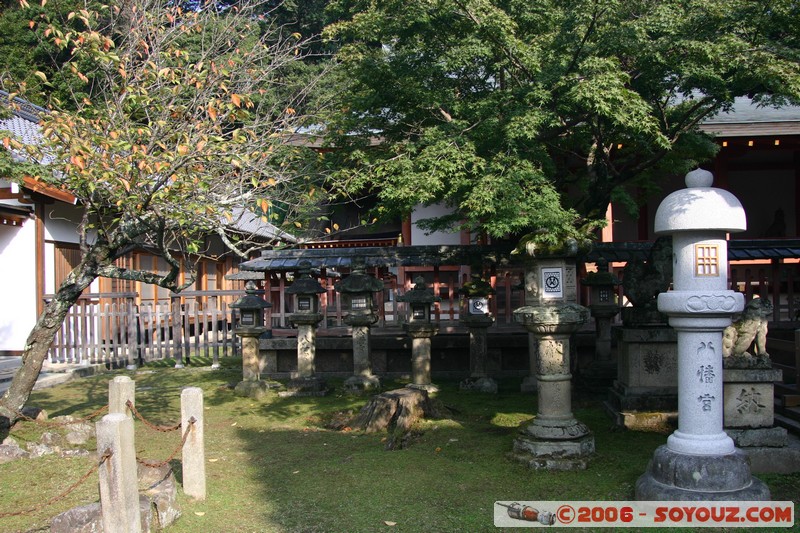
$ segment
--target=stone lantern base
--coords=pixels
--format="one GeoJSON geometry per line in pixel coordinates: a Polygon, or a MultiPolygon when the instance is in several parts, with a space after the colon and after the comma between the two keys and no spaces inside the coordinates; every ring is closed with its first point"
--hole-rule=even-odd
{"type": "Polygon", "coordinates": [[[460,382],[459,389],[463,391],[472,391],[491,394],[496,394],[498,390],[498,385],[496,381],[488,377],[480,377],[474,378],[470,377],[460,382]]]}
{"type": "Polygon", "coordinates": [[[239,396],[248,397],[259,400],[265,397],[269,391],[277,391],[283,389],[283,385],[278,382],[258,380],[256,381],[242,381],[237,384],[234,389],[234,393],[239,396]]]}
{"type": "Polygon", "coordinates": [[[360,394],[380,389],[380,378],[377,376],[369,374],[371,375],[357,375],[351,376],[344,381],[344,391],[351,394],[360,394]]]}
{"type": "Polygon", "coordinates": [[[766,501],[770,499],[769,489],[763,482],[752,476],[748,459],[745,453],[738,449],[732,453],[724,455],[696,455],[676,453],[663,444],[655,452],[646,472],[637,481],[635,491],[636,501],[766,501]]]}
{"type": "Polygon", "coordinates": [[[581,470],[587,468],[589,458],[595,451],[595,444],[593,435],[585,425],[573,418],[567,421],[557,421],[553,424],[549,424],[545,421],[534,419],[533,423],[520,430],[518,437],[514,440],[512,455],[515,460],[526,464],[533,469],[562,470],[581,470]]]}
{"type": "Polygon", "coordinates": [[[419,390],[424,390],[430,393],[435,393],[439,391],[439,389],[437,385],[431,383],[423,384],[411,383],[406,385],[406,389],[407,388],[419,390]]]}
{"type": "Polygon", "coordinates": [[[309,377],[300,377],[291,379],[286,386],[286,391],[279,392],[279,396],[283,397],[306,396],[325,396],[330,392],[325,379],[314,376],[309,377]]]}

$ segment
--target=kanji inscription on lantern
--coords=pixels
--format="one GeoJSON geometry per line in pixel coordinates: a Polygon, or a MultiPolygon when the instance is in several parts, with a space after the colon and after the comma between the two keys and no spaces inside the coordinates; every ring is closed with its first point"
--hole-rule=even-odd
{"type": "Polygon", "coordinates": [[[697,371],[696,375],[698,376],[700,383],[713,383],[716,377],[713,365],[701,365],[697,371]]]}
{"type": "Polygon", "coordinates": [[[718,277],[720,274],[720,263],[719,245],[713,244],[695,244],[695,275],[701,277],[718,277]]]}
{"type": "Polygon", "coordinates": [[[562,281],[563,277],[563,270],[560,268],[542,268],[541,272],[542,280],[543,294],[545,298],[563,298],[563,285],[562,281]]]}
{"type": "Polygon", "coordinates": [[[700,402],[702,407],[702,411],[712,411],[712,402],[716,398],[712,395],[707,393],[698,397],[698,401],[700,402]]]}
{"type": "Polygon", "coordinates": [[[757,413],[766,407],[762,402],[761,398],[762,394],[752,387],[749,390],[745,389],[741,389],[740,393],[736,396],[737,404],[736,409],[740,414],[748,412],[757,413]]]}
{"type": "Polygon", "coordinates": [[[712,341],[707,342],[709,343],[701,342],[700,343],[696,353],[699,356],[709,355],[713,357],[715,354],[715,348],[712,341]]]}

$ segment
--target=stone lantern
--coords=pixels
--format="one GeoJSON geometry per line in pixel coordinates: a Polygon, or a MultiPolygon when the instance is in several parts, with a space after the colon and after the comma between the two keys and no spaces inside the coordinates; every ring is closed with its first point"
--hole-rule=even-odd
{"type": "Polygon", "coordinates": [[[573,416],[571,404],[570,337],[589,319],[589,310],[574,302],[577,296],[574,262],[567,262],[567,257],[554,257],[535,261],[526,271],[526,306],[514,310],[514,319],[522,324],[532,335],[538,347],[538,356],[535,361],[538,398],[537,415],[529,426],[521,430],[513,445],[513,456],[533,469],[563,470],[586,469],[588,457],[595,451],[594,437],[588,428],[573,416]]]}
{"type": "Polygon", "coordinates": [[[363,259],[358,258],[353,260],[351,274],[341,281],[335,284],[334,288],[342,295],[343,306],[347,313],[343,322],[352,327],[354,375],[347,379],[344,384],[346,390],[356,392],[380,387],[379,378],[372,373],[370,358],[370,326],[378,320],[378,316],[375,312],[373,294],[383,290],[383,282],[366,273],[363,259]]]}
{"type": "Polygon", "coordinates": [[[246,294],[233,303],[229,307],[239,310],[239,319],[235,332],[242,340],[242,381],[234,388],[237,394],[258,398],[270,387],[268,383],[261,380],[261,372],[265,362],[260,356],[259,338],[263,335],[269,333],[269,328],[264,326],[264,311],[272,306],[259,296],[256,284],[252,281],[248,281],[245,287],[246,294]]]}
{"type": "Polygon", "coordinates": [[[599,258],[597,262],[597,272],[588,273],[583,281],[583,285],[590,287],[590,303],[588,307],[596,325],[595,357],[591,365],[586,372],[586,376],[600,379],[613,379],[616,375],[616,365],[611,356],[611,319],[620,312],[617,294],[617,287],[622,283],[615,275],[609,272],[607,259],[599,258]]]}
{"type": "Polygon", "coordinates": [[[636,500],[692,500],[757,501],[770,499],[769,490],[764,483],[752,476],[747,455],[735,447],[733,440],[723,430],[723,391],[722,366],[723,330],[730,325],[732,315],[744,308],[743,294],[728,290],[727,233],[746,230],[745,213],[739,201],[730,192],[712,187],[713,177],[710,172],[698,169],[686,175],[686,188],[672,193],[662,201],[655,215],[655,233],[673,236],[673,290],[658,294],[658,309],[669,317],[669,323],[677,332],[678,358],[678,429],[669,436],[667,443],[656,450],[646,472],[636,481],[636,500]]]}
{"type": "Polygon", "coordinates": [[[406,332],[412,339],[412,383],[407,386],[412,388],[423,389],[429,392],[435,392],[439,389],[431,383],[430,363],[431,359],[431,338],[438,333],[438,326],[431,322],[431,306],[434,302],[439,300],[427,286],[422,276],[418,276],[415,280],[415,286],[398,299],[409,304],[411,310],[409,322],[403,325],[406,332]]]}
{"type": "Polygon", "coordinates": [[[460,383],[461,390],[476,390],[482,392],[497,393],[497,383],[487,375],[486,369],[487,357],[487,329],[495,322],[489,311],[488,297],[496,292],[489,283],[482,279],[479,273],[473,273],[469,282],[465,283],[459,292],[461,296],[460,322],[468,327],[469,332],[470,360],[470,377],[460,383]]]}
{"type": "Polygon", "coordinates": [[[315,375],[316,327],[323,317],[319,310],[319,294],[325,293],[325,289],[311,276],[311,263],[305,259],[299,263],[299,269],[293,283],[285,292],[294,296],[295,312],[289,315],[289,322],[298,328],[297,347],[297,375],[286,385],[289,392],[295,394],[313,394],[320,395],[326,393],[326,382],[315,375]]]}

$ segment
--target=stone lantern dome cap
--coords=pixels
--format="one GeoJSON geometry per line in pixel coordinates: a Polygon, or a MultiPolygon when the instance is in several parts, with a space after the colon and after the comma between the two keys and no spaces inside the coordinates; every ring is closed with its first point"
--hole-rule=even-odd
{"type": "Polygon", "coordinates": [[[241,297],[229,306],[233,308],[248,310],[259,309],[267,309],[272,307],[271,303],[258,296],[259,293],[263,293],[263,291],[259,291],[256,284],[252,281],[248,281],[246,284],[245,291],[246,295],[241,297]]]}
{"type": "Polygon", "coordinates": [[[406,302],[410,304],[429,304],[440,301],[440,297],[434,295],[433,289],[429,288],[422,276],[415,277],[415,285],[403,295],[396,297],[398,301],[406,302]]]}
{"type": "Polygon", "coordinates": [[[730,232],[738,232],[746,230],[746,218],[744,210],[738,199],[728,191],[712,187],[713,173],[702,169],[697,169],[688,173],[685,178],[686,188],[673,192],[662,201],[656,212],[654,230],[656,234],[668,234],[686,231],[708,230],[730,232]]]}
{"type": "Polygon", "coordinates": [[[495,294],[496,292],[489,282],[485,281],[479,273],[471,273],[471,280],[463,284],[462,288],[458,292],[462,295],[469,297],[486,297],[495,294]]]}
{"type": "Polygon", "coordinates": [[[326,293],[326,291],[311,274],[312,272],[310,261],[305,260],[298,263],[298,276],[292,284],[284,291],[288,294],[309,295],[326,293]]]}
{"type": "Polygon", "coordinates": [[[354,259],[351,265],[352,271],[348,276],[334,285],[334,289],[341,293],[355,293],[378,292],[384,289],[384,282],[365,272],[365,263],[362,257],[358,259],[354,259]]]}

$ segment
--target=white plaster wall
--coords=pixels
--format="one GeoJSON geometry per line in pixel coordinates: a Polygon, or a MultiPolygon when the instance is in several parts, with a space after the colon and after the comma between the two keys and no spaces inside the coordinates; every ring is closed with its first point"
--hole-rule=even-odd
{"type": "MultiPolygon", "coordinates": [[[[75,244],[79,244],[78,228],[82,213],[82,208],[58,202],[46,208],[45,223],[45,294],[52,294],[56,292],[55,281],[55,242],[75,244]]],[[[99,292],[99,280],[95,280],[87,292],[99,292]]],[[[94,240],[94,235],[90,231],[89,238],[90,242],[94,240]]]]}
{"type": "Polygon", "coordinates": [[[35,283],[35,224],[33,220],[29,220],[21,227],[0,226],[0,299],[0,351],[17,351],[23,349],[28,335],[35,324],[36,318],[35,283]]]}
{"type": "Polygon", "coordinates": [[[428,234],[417,226],[417,221],[447,214],[452,210],[440,204],[436,204],[429,206],[417,206],[411,216],[411,245],[457,245],[461,244],[461,235],[460,231],[450,232],[438,231],[428,234]]]}
{"type": "Polygon", "coordinates": [[[81,209],[77,207],[58,202],[48,207],[47,205],[45,219],[45,240],[66,243],[73,243],[77,244],[79,241],[77,230],[82,214],[81,209]]]}

